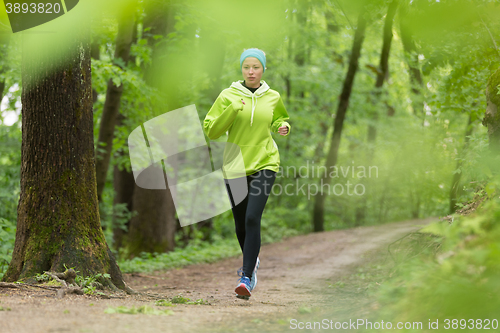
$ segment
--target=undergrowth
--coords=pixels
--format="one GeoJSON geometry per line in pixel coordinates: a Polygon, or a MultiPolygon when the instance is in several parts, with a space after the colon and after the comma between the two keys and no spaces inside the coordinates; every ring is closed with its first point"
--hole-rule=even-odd
{"type": "Polygon", "coordinates": [[[491,321],[498,318],[500,283],[500,214],[500,198],[497,190],[487,189],[488,201],[481,197],[482,203],[476,211],[468,216],[454,216],[452,224],[446,220],[431,224],[421,230],[422,233],[428,233],[428,244],[424,251],[411,251],[411,255],[397,265],[391,277],[382,284],[376,293],[380,309],[371,315],[373,320],[389,320],[393,322],[423,322],[423,331],[430,330],[427,323],[438,321],[438,329],[444,329],[455,320],[456,328],[478,329],[482,325],[490,321],[490,328],[494,328],[491,321]]]}

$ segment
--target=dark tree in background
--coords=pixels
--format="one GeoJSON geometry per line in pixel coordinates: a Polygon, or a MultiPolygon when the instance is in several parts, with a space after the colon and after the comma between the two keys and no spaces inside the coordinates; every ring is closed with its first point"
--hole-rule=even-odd
{"type": "Polygon", "coordinates": [[[500,95],[497,94],[499,83],[500,85],[500,68],[489,78],[486,89],[487,105],[486,113],[482,123],[488,128],[488,132],[489,144],[490,149],[496,156],[500,155],[500,117],[499,113],[500,103],[500,95]]]}
{"type": "MultiPolygon", "coordinates": [[[[400,0],[392,0],[388,7],[387,13],[384,21],[383,34],[383,40],[378,69],[376,71],[376,77],[375,88],[371,96],[374,105],[378,105],[382,96],[382,87],[387,80],[389,75],[389,59],[393,34],[393,22],[400,0]]],[[[366,165],[372,165],[375,149],[375,143],[377,135],[377,129],[376,124],[378,120],[378,111],[376,108],[371,115],[372,120],[368,127],[367,144],[368,142],[367,159],[366,165]]],[[[361,203],[356,212],[355,226],[363,225],[367,214],[368,205],[366,196],[361,197],[361,203]]],[[[387,105],[388,113],[391,116],[391,108],[387,105]]]]}
{"type": "MultiPolygon", "coordinates": [[[[338,153],[345,116],[347,111],[356,73],[358,69],[358,63],[365,34],[366,26],[366,9],[363,5],[358,17],[357,26],[354,37],[349,63],[349,67],[345,77],[341,94],[333,126],[334,127],[326,162],[326,170],[330,170],[337,162],[338,153]]],[[[316,232],[324,230],[324,204],[327,195],[321,190],[315,198],[313,213],[313,230],[316,232]]],[[[322,189],[322,184],[330,184],[328,176],[325,172],[320,179],[319,189],[322,189]]]]}
{"type": "MultiPolygon", "coordinates": [[[[100,124],[98,144],[99,149],[96,153],[96,164],[97,194],[100,203],[101,201],[106,179],[107,172],[109,167],[113,142],[115,128],[120,108],[120,102],[123,91],[123,82],[118,86],[114,83],[112,79],[109,79],[107,88],[106,97],[100,124]]],[[[130,51],[134,34],[134,24],[135,2],[129,2],[127,6],[120,8],[121,12],[118,16],[118,31],[116,39],[116,46],[114,56],[114,61],[115,65],[123,69],[126,65],[129,59],[130,51]]]]}
{"type": "Polygon", "coordinates": [[[22,84],[22,138],[20,195],[15,245],[11,262],[3,279],[7,281],[13,281],[47,271],[61,271],[68,267],[73,267],[83,275],[109,273],[115,286],[128,290],[113,256],[107,245],[101,228],[96,188],[93,130],[90,42],[90,27],[83,22],[74,33],[75,42],[58,44],[59,50],[48,46],[53,40],[53,35],[25,35],[23,39],[22,84]],[[33,43],[35,38],[45,49],[36,54],[26,51],[27,43],[33,43]],[[55,54],[65,54],[60,59],[55,54]]]}
{"type": "MultiPolygon", "coordinates": [[[[161,190],[144,189],[134,184],[134,188],[132,193],[132,207],[138,214],[130,219],[127,241],[128,253],[132,256],[145,252],[166,252],[175,248],[175,233],[176,229],[175,206],[169,189],[161,190]]],[[[147,35],[148,45],[152,45],[152,63],[145,71],[145,80],[148,85],[157,88],[162,87],[162,80],[167,81],[156,74],[164,70],[165,63],[163,59],[168,50],[163,42],[160,46],[153,36],[158,35],[166,36],[174,31],[175,11],[175,1],[167,1],[160,3],[152,1],[145,1],[145,11],[144,26],[150,29],[147,35]]]]}

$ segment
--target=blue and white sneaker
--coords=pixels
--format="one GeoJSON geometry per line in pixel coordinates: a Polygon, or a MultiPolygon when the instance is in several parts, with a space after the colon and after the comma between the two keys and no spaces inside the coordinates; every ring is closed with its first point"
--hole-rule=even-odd
{"type": "Polygon", "coordinates": [[[260,259],[258,257],[256,263],[256,264],[251,277],[251,282],[250,286],[252,291],[256,286],[257,282],[257,271],[259,267],[260,263],[260,259]]]}
{"type": "Polygon", "coordinates": [[[235,290],[236,293],[238,297],[250,297],[251,295],[251,291],[250,280],[248,277],[244,276],[242,276],[239,280],[238,284],[235,290]]]}

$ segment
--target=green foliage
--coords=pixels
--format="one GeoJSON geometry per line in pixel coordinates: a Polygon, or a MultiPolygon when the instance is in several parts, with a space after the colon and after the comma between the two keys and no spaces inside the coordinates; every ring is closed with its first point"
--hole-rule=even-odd
{"type": "MultiPolygon", "coordinates": [[[[0,280],[1,280],[9,264],[14,246],[16,232],[17,206],[20,192],[19,185],[20,157],[19,157],[21,138],[21,132],[17,125],[7,126],[0,124],[0,280]]],[[[12,95],[8,95],[9,100],[17,101],[19,96],[19,91],[16,90],[12,95]]],[[[6,115],[0,112],[0,120],[2,115],[6,115]]],[[[11,110],[10,106],[6,111],[11,110]]]]}
{"type": "Polygon", "coordinates": [[[171,303],[175,304],[179,304],[198,305],[209,305],[209,302],[205,300],[201,299],[198,299],[194,301],[179,294],[179,295],[176,296],[172,298],[171,303]]]}
{"type": "Polygon", "coordinates": [[[172,304],[172,301],[168,301],[164,299],[160,299],[162,300],[157,300],[155,303],[156,306],[166,306],[171,307],[176,305],[172,304]]]}
{"type": "Polygon", "coordinates": [[[105,274],[99,273],[98,274],[87,276],[82,276],[77,274],[76,279],[75,277],[75,282],[81,287],[85,294],[91,295],[96,294],[102,294],[102,292],[98,292],[97,290],[98,286],[98,283],[102,284],[104,279],[109,279],[111,278],[109,274],[105,274]]]}
{"type": "MultiPolygon", "coordinates": [[[[273,136],[279,147],[282,167],[296,170],[278,177],[262,218],[262,243],[268,243],[311,231],[311,218],[319,177],[311,172],[325,164],[337,108],[351,49],[358,12],[362,1],[281,1],[261,3],[267,7],[254,22],[254,29],[244,29],[239,22],[244,5],[227,6],[217,2],[195,1],[176,6],[174,28],[169,35],[151,35],[151,27],[145,27],[143,2],[137,9],[137,40],[132,45],[129,64],[114,58],[118,21],[105,19],[92,36],[100,48],[100,60],[92,59],[92,88],[97,91],[98,99],[93,106],[95,143],[97,141],[108,82],[123,85],[119,111],[126,118],[115,130],[111,160],[100,209],[101,223],[105,230],[106,241],[115,252],[120,253],[112,244],[113,228],[126,229],[126,223],[134,214],[122,204],[114,206],[113,166],[130,171],[127,137],[134,128],[160,114],[181,106],[195,104],[202,120],[219,92],[241,77],[238,60],[242,49],[254,46],[262,48],[267,52],[267,69],[263,79],[282,95],[291,118],[292,131],[289,137],[273,136]],[[165,46],[159,58],[164,68],[145,79],[147,71],[153,61],[153,46],[165,46]],[[293,195],[275,194],[286,188],[291,189],[293,195]],[[309,171],[304,177],[298,170],[309,171]]],[[[498,53],[490,36],[499,36],[498,3],[494,1],[402,1],[396,18],[389,61],[390,73],[382,89],[374,91],[382,41],[382,32],[388,1],[371,1],[368,10],[369,22],[340,143],[337,168],[350,171],[330,179],[329,186],[341,185],[344,191],[338,195],[330,192],[325,201],[325,226],[327,230],[420,217],[448,214],[450,186],[453,175],[461,174],[459,202],[466,202],[478,194],[477,185],[484,184],[484,194],[492,198],[497,185],[491,181],[496,169],[484,158],[488,145],[486,129],[480,125],[486,103],[484,92],[489,76],[499,68],[498,53]],[[399,23],[408,23],[416,46],[416,67],[422,69],[422,86],[412,82],[408,59],[403,48],[399,23]],[[363,195],[348,194],[347,182],[365,190],[363,195]],[[360,168],[376,167],[376,175],[359,177],[360,168]],[[377,128],[376,141],[367,142],[368,126],[377,128]],[[466,126],[470,117],[473,132],[465,138],[466,126]]],[[[432,310],[439,316],[452,312],[452,302],[463,305],[487,294],[487,287],[497,293],[496,263],[498,251],[497,228],[490,222],[498,218],[493,199],[483,218],[461,219],[451,227],[440,225],[428,229],[446,240],[446,256],[417,258],[401,265],[401,274],[391,286],[386,285],[385,304],[390,315],[421,316],[432,310]],[[438,296],[450,300],[441,304],[438,296]]],[[[144,254],[131,260],[118,259],[122,272],[148,272],[213,261],[241,254],[235,235],[232,215],[229,211],[213,218],[213,228],[209,234],[193,226],[188,240],[179,233],[176,238],[178,247],[173,252],[144,254]]],[[[10,127],[5,124],[6,113],[0,113],[0,279],[7,268],[14,244],[19,196],[21,136],[20,121],[10,127]]],[[[5,79],[7,112],[18,112],[21,93],[20,40],[13,36],[7,57],[0,59],[1,79],[5,79]]],[[[95,282],[107,276],[99,274],[92,277],[76,277],[88,294],[98,293],[95,282]]],[[[146,313],[151,309],[118,307],[109,312],[146,313]]],[[[371,278],[366,272],[358,272],[357,278],[364,280],[371,278]]],[[[47,276],[38,274],[38,280],[48,282],[47,276]]],[[[342,289],[342,281],[332,285],[342,289]]]]}
{"type": "Polygon", "coordinates": [[[225,258],[238,255],[241,251],[235,239],[227,239],[214,242],[213,244],[203,243],[196,245],[190,244],[184,248],[177,248],[173,251],[166,253],[142,253],[141,255],[130,260],[119,260],[118,263],[122,272],[128,273],[137,272],[149,272],[174,268],[192,264],[213,262],[225,258]]]}
{"type": "Polygon", "coordinates": [[[14,245],[15,237],[15,223],[11,223],[11,222],[5,219],[0,217],[0,281],[7,268],[11,258],[14,245]]]}
{"type": "Polygon", "coordinates": [[[38,282],[48,282],[52,280],[52,276],[51,278],[48,274],[44,273],[42,274],[38,273],[32,278],[38,282]]]}
{"type": "Polygon", "coordinates": [[[443,324],[444,319],[455,318],[461,319],[496,318],[500,302],[497,296],[500,291],[500,228],[497,222],[500,217],[500,200],[498,196],[499,185],[495,182],[495,191],[476,213],[468,217],[456,217],[451,225],[446,222],[437,222],[421,230],[443,238],[442,247],[438,254],[428,253],[417,256],[401,265],[395,277],[383,283],[379,294],[380,310],[374,315],[396,321],[418,321],[427,322],[428,318],[437,319],[443,324]]]}

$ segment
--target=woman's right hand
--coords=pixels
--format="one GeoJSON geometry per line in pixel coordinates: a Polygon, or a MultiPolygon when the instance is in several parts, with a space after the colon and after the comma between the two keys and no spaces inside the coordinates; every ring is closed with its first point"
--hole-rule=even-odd
{"type": "Polygon", "coordinates": [[[240,101],[237,101],[233,102],[233,106],[234,110],[238,111],[242,111],[243,109],[243,105],[244,107],[245,103],[241,97],[240,101]]]}

